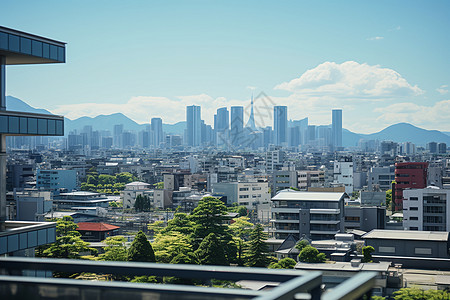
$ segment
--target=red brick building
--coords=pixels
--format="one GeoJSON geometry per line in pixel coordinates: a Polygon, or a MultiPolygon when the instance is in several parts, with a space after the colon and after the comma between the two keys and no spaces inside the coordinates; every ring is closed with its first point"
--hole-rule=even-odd
{"type": "Polygon", "coordinates": [[[407,188],[416,189],[421,189],[427,187],[427,178],[428,162],[402,162],[395,164],[395,185],[393,186],[393,190],[395,207],[395,211],[401,211],[403,208],[403,190],[407,188]]]}

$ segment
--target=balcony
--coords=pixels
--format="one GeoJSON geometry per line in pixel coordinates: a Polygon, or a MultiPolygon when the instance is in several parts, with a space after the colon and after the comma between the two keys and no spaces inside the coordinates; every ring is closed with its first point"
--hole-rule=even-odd
{"type": "Polygon", "coordinates": [[[31,277],[0,275],[0,293],[6,299],[94,299],[98,300],[149,299],[260,299],[310,299],[314,300],[361,299],[364,295],[370,298],[371,290],[375,283],[376,272],[360,273],[333,288],[332,293],[322,292],[322,273],[315,271],[287,270],[275,270],[260,268],[185,265],[127,262],[114,262],[56,259],[6,257],[0,259],[0,274],[16,274],[22,270],[69,272],[89,272],[99,274],[111,274],[133,276],[149,275],[154,276],[174,276],[178,277],[205,280],[206,284],[212,279],[236,281],[243,280],[270,282],[272,288],[263,290],[228,289],[220,288],[167,284],[151,284],[111,281],[93,281],[69,279],[31,277]]]}

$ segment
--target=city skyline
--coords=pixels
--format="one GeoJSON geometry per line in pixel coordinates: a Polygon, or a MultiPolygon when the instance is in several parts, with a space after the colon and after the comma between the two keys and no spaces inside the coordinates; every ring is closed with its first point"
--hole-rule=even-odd
{"type": "Polygon", "coordinates": [[[68,42],[70,57],[65,66],[8,67],[7,93],[23,100],[35,107],[45,107],[53,113],[64,115],[71,119],[120,112],[139,123],[147,123],[152,117],[160,117],[170,124],[186,120],[182,107],[195,104],[202,106],[202,118],[210,125],[217,107],[248,106],[251,92],[267,94],[276,106],[289,106],[289,119],[309,118],[311,124],[328,124],[330,109],[341,106],[348,116],[342,124],[343,128],[362,133],[372,133],[395,123],[407,122],[423,128],[450,131],[447,116],[450,112],[448,87],[450,83],[449,64],[445,51],[450,41],[445,29],[449,27],[450,3],[443,1],[428,3],[410,1],[363,3],[351,1],[339,3],[286,2],[283,6],[269,2],[230,2],[226,5],[203,2],[185,3],[176,1],[171,3],[143,2],[130,5],[116,1],[74,4],[46,1],[40,3],[5,1],[0,15],[1,25],[35,33],[42,33],[68,42]]]}

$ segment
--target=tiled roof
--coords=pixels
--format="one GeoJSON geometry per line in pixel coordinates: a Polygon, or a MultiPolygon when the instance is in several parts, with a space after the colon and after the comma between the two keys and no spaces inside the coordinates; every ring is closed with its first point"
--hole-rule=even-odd
{"type": "Polygon", "coordinates": [[[78,226],[77,230],[80,231],[101,231],[101,232],[105,231],[109,231],[121,228],[118,226],[117,226],[104,223],[81,222],[77,224],[78,226]]]}

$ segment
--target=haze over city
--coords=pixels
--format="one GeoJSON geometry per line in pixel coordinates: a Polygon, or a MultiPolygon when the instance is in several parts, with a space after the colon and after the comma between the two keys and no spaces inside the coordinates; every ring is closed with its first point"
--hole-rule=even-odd
{"type": "Polygon", "coordinates": [[[139,123],[148,123],[152,117],[161,117],[164,123],[175,123],[186,119],[186,105],[202,105],[202,120],[211,125],[217,108],[237,105],[248,107],[251,95],[263,92],[277,105],[288,105],[288,119],[298,120],[309,116],[310,124],[331,124],[330,111],[334,108],[343,108],[343,127],[359,133],[372,133],[399,122],[407,122],[426,129],[449,131],[450,100],[448,92],[450,63],[446,54],[450,40],[448,33],[450,4],[446,1],[422,2],[417,1],[337,2],[323,2],[289,1],[282,4],[265,1],[232,1],[213,3],[205,1],[135,2],[131,4],[119,1],[78,1],[73,3],[56,1],[3,1],[0,13],[0,25],[39,34],[67,42],[67,63],[63,65],[12,66],[8,68],[7,94],[21,99],[35,107],[44,107],[53,113],[72,118],[121,112],[139,123]]]}

